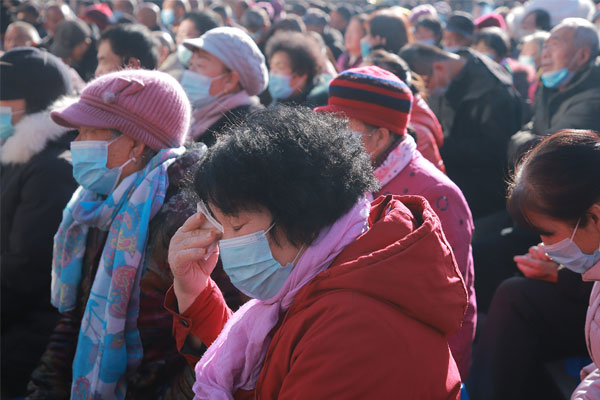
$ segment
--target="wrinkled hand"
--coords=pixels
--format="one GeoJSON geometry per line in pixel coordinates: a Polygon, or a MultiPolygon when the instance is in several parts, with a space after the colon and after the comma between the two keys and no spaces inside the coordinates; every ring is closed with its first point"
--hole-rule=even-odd
{"type": "Polygon", "coordinates": [[[526,255],[516,256],[513,258],[517,265],[517,266],[526,277],[556,283],[558,278],[558,270],[559,264],[551,260],[545,253],[541,244],[539,245],[530,247],[529,251],[526,255]]]}
{"type": "Polygon", "coordinates": [[[209,277],[216,265],[219,254],[216,250],[205,260],[208,253],[216,241],[223,235],[209,223],[204,215],[200,213],[195,213],[180,227],[170,241],[168,256],[168,261],[174,277],[174,291],[177,298],[180,313],[184,312],[207,286],[209,277]]]}

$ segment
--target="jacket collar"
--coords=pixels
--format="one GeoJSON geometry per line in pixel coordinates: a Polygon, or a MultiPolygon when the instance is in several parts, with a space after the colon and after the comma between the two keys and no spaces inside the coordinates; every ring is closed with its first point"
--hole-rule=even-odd
{"type": "Polygon", "coordinates": [[[58,100],[47,109],[42,111],[24,116],[15,126],[14,134],[5,141],[0,147],[0,164],[4,165],[11,164],[23,164],[28,162],[33,157],[45,149],[47,144],[60,138],[71,129],[60,126],[53,122],[50,116],[51,111],[68,106],[76,102],[77,98],[69,97],[65,97],[58,100]]]}
{"type": "Polygon", "coordinates": [[[591,268],[582,275],[582,279],[585,281],[600,281],[600,262],[598,262],[591,268]]]}

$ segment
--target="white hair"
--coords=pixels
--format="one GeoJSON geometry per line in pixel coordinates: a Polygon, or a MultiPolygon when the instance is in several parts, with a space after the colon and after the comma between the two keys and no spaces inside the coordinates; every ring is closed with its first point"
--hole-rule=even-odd
{"type": "Polygon", "coordinates": [[[41,44],[41,39],[37,31],[34,26],[24,21],[17,21],[10,24],[7,28],[7,30],[13,28],[19,28],[19,37],[27,39],[31,41],[34,46],[41,44]]]}
{"type": "Polygon", "coordinates": [[[590,49],[590,59],[594,59],[598,55],[600,46],[597,28],[592,22],[582,18],[566,18],[551,30],[555,31],[562,28],[570,28],[574,30],[573,45],[577,48],[582,48],[586,47],[590,49]]]}

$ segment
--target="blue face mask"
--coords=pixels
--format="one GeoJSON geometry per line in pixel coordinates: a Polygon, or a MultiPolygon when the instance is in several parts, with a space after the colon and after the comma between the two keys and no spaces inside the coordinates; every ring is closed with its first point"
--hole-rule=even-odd
{"type": "Polygon", "coordinates": [[[536,62],[534,57],[526,55],[520,55],[518,59],[519,63],[530,66],[537,70],[536,62]]]}
{"type": "Polygon", "coordinates": [[[293,89],[290,84],[291,77],[286,75],[279,74],[273,73],[269,73],[269,83],[268,88],[272,98],[277,100],[286,99],[290,97],[293,93],[293,89]]]}
{"type": "Polygon", "coordinates": [[[125,13],[123,11],[117,10],[118,11],[113,11],[113,20],[116,24],[122,17],[125,17],[125,13]]]}
{"type": "Polygon", "coordinates": [[[185,70],[180,83],[187,95],[191,103],[195,109],[201,108],[216,101],[216,96],[210,95],[209,91],[213,80],[220,78],[223,74],[213,78],[208,77],[202,74],[194,72],[189,70],[185,70]]]}
{"type": "Polygon", "coordinates": [[[161,20],[163,24],[167,27],[172,26],[175,21],[175,14],[173,9],[163,9],[161,12],[161,20]]]}
{"type": "Polygon", "coordinates": [[[566,67],[561,69],[554,71],[543,73],[541,77],[543,85],[548,88],[555,88],[561,86],[565,81],[571,77],[572,73],[566,67]]]}
{"type": "Polygon", "coordinates": [[[0,107],[0,140],[4,141],[10,137],[14,134],[14,127],[11,122],[12,118],[12,111],[11,107],[0,107]]]}
{"type": "Polygon", "coordinates": [[[454,53],[462,49],[464,47],[458,46],[446,46],[445,45],[444,50],[451,53],[454,53]]]}
{"type": "Polygon", "coordinates": [[[371,51],[372,47],[371,43],[367,41],[364,39],[363,38],[360,42],[361,55],[363,59],[367,58],[369,55],[371,51]]]}
{"type": "Polygon", "coordinates": [[[182,65],[183,65],[187,68],[194,53],[183,45],[181,43],[177,48],[177,55],[178,59],[182,65]]]}
{"type": "Polygon", "coordinates": [[[566,238],[557,243],[550,245],[543,245],[546,254],[554,261],[577,273],[583,274],[584,273],[600,261],[600,248],[590,255],[582,252],[573,239],[578,228],[580,222],[579,220],[570,238],[566,238]]]}
{"type": "Polygon", "coordinates": [[[234,286],[249,297],[263,300],[271,298],[278,293],[291,273],[296,260],[301,253],[301,249],[295,259],[284,267],[273,258],[266,235],[274,224],[265,231],[262,230],[251,234],[219,241],[220,255],[224,269],[234,286]]]}
{"type": "Polygon", "coordinates": [[[119,167],[110,169],[106,167],[108,155],[108,146],[120,138],[120,136],[108,142],[104,141],[89,141],[71,142],[71,154],[73,166],[73,174],[75,179],[83,188],[99,194],[106,195],[112,192],[117,185],[123,169],[126,165],[135,160],[135,157],[129,160],[119,167]]]}
{"type": "Polygon", "coordinates": [[[435,46],[435,42],[434,39],[425,39],[423,40],[419,40],[418,42],[425,45],[435,46]]]}

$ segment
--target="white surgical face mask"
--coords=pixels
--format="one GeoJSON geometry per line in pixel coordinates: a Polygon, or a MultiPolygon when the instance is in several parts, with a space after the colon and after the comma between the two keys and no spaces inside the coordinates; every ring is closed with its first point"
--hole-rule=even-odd
{"type": "Polygon", "coordinates": [[[552,245],[543,245],[546,254],[553,260],[558,263],[575,272],[582,274],[591,268],[600,261],[600,247],[592,254],[584,254],[573,240],[581,221],[581,218],[577,223],[570,238],[566,238],[552,245]]]}

